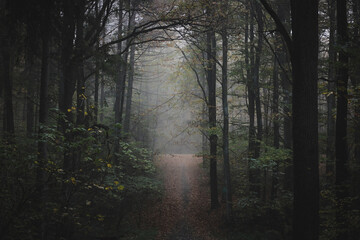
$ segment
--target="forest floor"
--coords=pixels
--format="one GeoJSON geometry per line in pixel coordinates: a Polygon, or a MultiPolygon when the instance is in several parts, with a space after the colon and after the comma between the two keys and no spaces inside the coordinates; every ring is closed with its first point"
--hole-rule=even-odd
{"type": "Polygon", "coordinates": [[[151,207],[147,214],[147,221],[146,225],[150,224],[158,230],[157,240],[219,240],[221,233],[220,228],[222,213],[221,209],[210,211],[209,182],[208,175],[202,167],[202,158],[189,154],[173,155],[168,154],[157,157],[156,163],[160,170],[164,181],[164,191],[161,200],[151,207]]]}

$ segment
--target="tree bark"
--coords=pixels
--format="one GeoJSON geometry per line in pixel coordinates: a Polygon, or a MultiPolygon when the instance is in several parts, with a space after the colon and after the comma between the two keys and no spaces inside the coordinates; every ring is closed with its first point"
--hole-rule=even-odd
{"type": "Polygon", "coordinates": [[[328,85],[327,108],[327,135],[326,158],[326,171],[327,179],[332,183],[334,178],[335,154],[335,120],[334,116],[335,104],[336,78],[335,64],[336,60],[335,41],[336,19],[336,10],[335,1],[331,0],[328,0],[328,9],[330,22],[329,35],[329,48],[328,52],[329,56],[328,85]]]}
{"type": "Polygon", "coordinates": [[[8,36],[5,36],[2,45],[2,50],[3,70],[3,74],[2,79],[3,77],[4,91],[4,116],[3,121],[5,135],[10,141],[13,136],[15,132],[14,122],[13,103],[12,91],[13,87],[12,71],[11,46],[10,39],[10,35],[8,32],[8,36]]]}
{"type": "MultiPolygon", "coordinates": [[[[115,136],[116,138],[114,146],[114,150],[116,153],[119,152],[119,142],[121,127],[122,117],[122,113],[120,108],[121,100],[121,93],[123,88],[122,85],[123,78],[122,77],[122,71],[123,65],[121,53],[122,51],[122,42],[117,43],[118,58],[116,76],[116,80],[115,101],[114,107],[115,115],[115,136]]],[[[123,0],[119,0],[119,8],[118,33],[118,37],[121,38],[123,30],[123,0]]],[[[114,155],[115,164],[119,164],[116,156],[114,155]]]]}
{"type": "MultiPolygon", "coordinates": [[[[210,25],[207,34],[207,72],[208,94],[208,98],[209,128],[210,132],[209,136],[210,142],[210,157],[209,155],[210,163],[210,181],[211,203],[211,208],[214,209],[219,207],[218,195],[217,176],[217,143],[218,137],[215,131],[216,131],[216,93],[216,43],[215,30],[210,25]]],[[[207,7],[207,15],[209,22],[212,17],[212,6],[207,7]]],[[[208,23],[211,24],[211,22],[208,23]]]]}
{"type": "MultiPolygon", "coordinates": [[[[223,57],[222,68],[222,95],[223,117],[223,147],[224,169],[225,189],[226,211],[226,221],[231,224],[232,220],[232,195],[231,182],[229,152],[229,121],[228,98],[228,75],[227,71],[228,65],[228,44],[227,27],[225,22],[222,31],[222,50],[223,54],[222,59],[223,57]]],[[[227,2],[225,2],[223,11],[226,11],[227,7],[227,2]]]]}
{"type": "Polygon", "coordinates": [[[348,208],[345,198],[349,196],[348,181],[349,181],[348,174],[348,155],[347,132],[347,127],[348,95],[347,91],[348,85],[348,76],[349,78],[348,69],[349,59],[346,47],[347,42],[348,44],[347,21],[347,1],[343,0],[337,0],[337,43],[340,48],[338,55],[337,74],[336,80],[337,90],[337,106],[336,129],[335,146],[336,168],[335,184],[336,186],[337,212],[336,216],[337,228],[337,240],[344,240],[348,239],[348,223],[346,215],[348,208]]]}
{"type": "Polygon", "coordinates": [[[248,103],[249,125],[249,136],[248,155],[249,159],[250,159],[254,158],[255,154],[256,145],[256,141],[255,134],[256,136],[255,121],[255,100],[254,83],[253,79],[254,71],[254,13],[253,8],[249,3],[248,7],[250,8],[249,27],[249,62],[247,74],[247,79],[248,99],[248,103]]]}
{"type": "Polygon", "coordinates": [[[351,62],[351,81],[354,88],[355,101],[354,112],[353,125],[354,131],[353,135],[354,143],[354,167],[352,167],[353,171],[353,189],[354,195],[360,197],[360,190],[358,187],[360,184],[360,100],[360,71],[359,66],[360,62],[360,58],[359,54],[360,50],[360,0],[354,0],[353,3],[354,24],[353,33],[353,49],[356,49],[351,56],[350,60],[351,62]]]}
{"type": "Polygon", "coordinates": [[[84,53],[85,49],[84,40],[84,24],[85,4],[84,0],[79,0],[76,10],[76,37],[75,46],[76,58],[75,62],[77,87],[76,94],[77,92],[77,103],[76,114],[77,112],[76,123],[78,125],[83,125],[85,122],[85,104],[86,100],[85,89],[84,63],[84,53]]]}
{"type": "MultiPolygon", "coordinates": [[[[100,76],[100,66],[98,58],[96,56],[95,71],[94,88],[95,93],[94,94],[94,122],[97,123],[98,121],[99,103],[99,94],[100,76]]],[[[97,45],[99,45],[98,43],[97,45]]]]}
{"type": "MultiPolygon", "coordinates": [[[[49,71],[49,52],[50,48],[49,46],[50,38],[49,19],[50,21],[49,14],[50,9],[47,3],[45,8],[44,15],[41,25],[42,41],[41,73],[40,82],[39,122],[38,139],[38,157],[37,180],[37,192],[38,190],[40,212],[43,212],[45,204],[46,192],[45,194],[46,188],[45,184],[46,182],[46,174],[45,170],[47,161],[48,154],[47,147],[47,142],[43,138],[46,131],[46,126],[48,121],[49,103],[48,93],[49,71]]],[[[43,213],[41,222],[39,224],[39,239],[43,240],[47,239],[46,234],[46,225],[45,214],[43,213]]]]}
{"type": "Polygon", "coordinates": [[[273,146],[277,149],[279,149],[280,145],[280,134],[279,129],[280,131],[279,118],[279,93],[278,64],[276,58],[277,57],[274,57],[273,74],[273,104],[272,108],[273,122],[273,146]]]}
{"type": "Polygon", "coordinates": [[[104,114],[103,110],[104,112],[105,95],[105,84],[104,80],[105,82],[103,75],[100,83],[100,122],[103,123],[104,119],[104,114]]]}
{"type": "Polygon", "coordinates": [[[291,50],[291,60],[293,76],[293,143],[294,179],[294,210],[293,233],[294,240],[302,240],[306,239],[313,240],[318,239],[319,235],[319,183],[318,150],[318,94],[317,81],[318,77],[317,73],[318,57],[318,1],[308,0],[291,0],[292,31],[293,35],[291,50]]]}
{"type": "Polygon", "coordinates": [[[263,41],[263,15],[261,7],[256,1],[255,4],[255,8],[257,19],[257,27],[258,25],[257,32],[258,32],[257,37],[258,37],[257,42],[256,53],[254,67],[254,73],[253,77],[254,85],[255,104],[256,108],[257,130],[256,138],[255,151],[254,158],[259,158],[260,154],[262,137],[263,133],[262,114],[261,110],[260,91],[259,81],[260,77],[259,75],[260,69],[260,63],[262,51],[263,41]]]}
{"type": "Polygon", "coordinates": [[[124,125],[124,132],[127,136],[129,134],[130,128],[131,107],[132,103],[132,94],[134,77],[135,59],[135,45],[132,45],[131,47],[130,54],[130,58],[129,63],[130,67],[128,81],[127,95],[126,104],[125,114],[124,125]]]}

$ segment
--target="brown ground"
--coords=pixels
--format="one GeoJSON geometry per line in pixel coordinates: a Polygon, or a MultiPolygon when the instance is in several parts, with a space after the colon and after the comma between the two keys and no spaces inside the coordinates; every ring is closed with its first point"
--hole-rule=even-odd
{"type": "Polygon", "coordinates": [[[158,240],[217,240],[214,236],[218,234],[219,225],[221,222],[221,210],[213,211],[209,211],[210,207],[210,200],[208,175],[201,167],[202,159],[189,154],[173,155],[159,155],[156,163],[161,170],[164,179],[164,194],[161,200],[156,205],[151,207],[151,213],[146,214],[151,218],[149,224],[159,229],[158,240]]]}

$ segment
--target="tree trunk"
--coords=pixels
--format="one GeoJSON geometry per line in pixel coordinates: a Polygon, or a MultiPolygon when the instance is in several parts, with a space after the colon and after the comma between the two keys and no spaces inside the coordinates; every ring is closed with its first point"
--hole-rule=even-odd
{"type": "MultiPolygon", "coordinates": [[[[126,40],[125,48],[126,48],[124,53],[123,56],[122,63],[123,61],[121,72],[121,77],[122,79],[120,88],[121,88],[120,109],[120,124],[123,121],[122,116],[124,112],[126,83],[127,74],[129,61],[128,56],[129,58],[129,51],[130,45],[132,42],[132,38],[131,40],[130,38],[126,40]]],[[[127,31],[128,33],[131,32],[134,26],[135,22],[135,13],[131,11],[131,1],[129,0],[126,3],[126,7],[128,11],[129,18],[128,22],[127,31]]],[[[120,134],[121,136],[121,131],[120,134]]]]}
{"type": "Polygon", "coordinates": [[[335,122],[334,113],[335,107],[336,73],[335,68],[336,56],[335,45],[336,15],[336,10],[335,1],[331,0],[328,0],[328,7],[330,23],[329,36],[329,48],[328,52],[329,56],[328,85],[327,108],[327,133],[326,160],[326,174],[330,182],[333,182],[334,177],[335,149],[335,122]]]}
{"type": "Polygon", "coordinates": [[[291,50],[291,60],[293,76],[293,149],[294,173],[294,195],[293,240],[314,240],[319,238],[319,183],[318,150],[318,92],[317,83],[318,77],[317,73],[318,57],[318,1],[308,0],[291,0],[292,31],[293,35],[291,50]]]}
{"type": "Polygon", "coordinates": [[[125,114],[124,125],[124,132],[127,136],[129,134],[130,128],[131,107],[132,103],[132,94],[134,77],[135,59],[135,45],[132,45],[131,47],[130,54],[130,58],[129,63],[130,67],[128,81],[127,95],[126,104],[125,114]]]}
{"type": "Polygon", "coordinates": [[[279,119],[279,91],[278,72],[278,64],[276,58],[277,57],[274,57],[273,74],[273,104],[272,108],[273,122],[273,146],[277,149],[279,149],[280,145],[280,135],[279,128],[280,130],[279,119]]]}
{"type": "Polygon", "coordinates": [[[249,29],[249,43],[250,47],[249,58],[249,62],[247,74],[247,79],[248,99],[248,103],[249,125],[249,138],[248,155],[249,159],[253,159],[255,157],[256,141],[255,136],[256,132],[255,125],[255,100],[254,83],[253,79],[254,73],[254,14],[253,7],[249,5],[250,10],[249,29]]]}
{"type": "Polygon", "coordinates": [[[2,44],[2,50],[3,70],[3,74],[2,79],[3,77],[4,91],[4,119],[3,117],[4,125],[4,129],[5,135],[10,141],[13,136],[15,132],[14,121],[13,104],[12,91],[13,87],[12,70],[11,47],[9,36],[6,36],[2,44]]]}
{"type": "MultiPolygon", "coordinates": [[[[280,82],[282,89],[282,93],[283,97],[282,101],[283,113],[283,125],[284,133],[283,140],[285,149],[292,149],[292,137],[293,139],[292,130],[292,121],[291,96],[292,88],[291,83],[286,70],[290,68],[289,63],[289,55],[286,48],[285,41],[281,41],[278,56],[279,65],[282,66],[282,70],[280,72],[280,82]]],[[[290,158],[285,160],[285,167],[284,172],[285,172],[283,184],[285,190],[293,191],[293,162],[290,158]]],[[[277,9],[278,15],[282,23],[290,23],[290,6],[288,1],[284,0],[278,0],[282,2],[280,3],[277,9]]]]}
{"type": "MultiPolygon", "coordinates": [[[[214,209],[219,207],[218,195],[217,176],[217,143],[218,137],[216,133],[216,70],[216,40],[215,33],[211,26],[210,26],[207,33],[207,63],[208,65],[207,70],[208,96],[209,129],[210,131],[209,135],[210,141],[210,157],[209,155],[210,163],[210,180],[211,202],[211,208],[214,209]]],[[[211,19],[212,17],[212,9],[207,9],[208,18],[211,19]]]]}
{"type": "Polygon", "coordinates": [[[25,50],[25,68],[24,73],[26,81],[26,100],[25,98],[26,104],[26,132],[28,137],[33,137],[34,133],[34,126],[35,114],[34,110],[35,94],[35,89],[36,84],[34,84],[35,77],[33,67],[34,69],[34,58],[32,49],[33,45],[32,43],[36,37],[33,34],[33,25],[27,24],[26,30],[27,38],[25,50]]]}
{"type": "MultiPolygon", "coordinates": [[[[122,113],[120,109],[121,100],[122,84],[123,79],[122,76],[122,71],[123,65],[121,53],[122,51],[122,42],[117,43],[118,59],[119,57],[118,62],[116,68],[117,68],[116,75],[116,80],[115,101],[114,107],[115,115],[115,133],[116,141],[115,139],[114,149],[115,153],[119,152],[119,143],[120,133],[121,129],[122,113]]],[[[119,10],[118,31],[118,36],[120,39],[122,34],[123,28],[123,1],[119,0],[119,10]]],[[[114,154],[115,163],[117,164],[119,162],[114,154]]]]}
{"type": "Polygon", "coordinates": [[[349,192],[348,185],[348,156],[347,133],[347,119],[348,97],[347,89],[348,85],[348,67],[349,59],[347,51],[345,48],[348,42],[347,25],[347,1],[343,0],[337,0],[337,44],[341,47],[339,51],[336,83],[337,85],[337,102],[336,133],[335,146],[336,168],[335,185],[336,183],[337,212],[336,216],[337,228],[337,240],[344,240],[348,239],[348,222],[346,216],[348,206],[345,198],[348,197],[349,192]]]}
{"type": "MultiPolygon", "coordinates": [[[[231,224],[232,220],[232,196],[231,181],[229,157],[229,122],[228,99],[228,79],[227,75],[228,61],[228,43],[227,28],[226,24],[223,25],[226,26],[222,30],[222,45],[223,57],[222,55],[223,60],[222,65],[222,95],[223,117],[223,147],[224,169],[225,190],[226,210],[226,221],[231,224]]],[[[227,1],[224,5],[226,12],[227,1]]]]}
{"type": "MultiPolygon", "coordinates": [[[[46,8],[46,11],[44,11],[45,16],[43,20],[42,29],[42,49],[41,66],[40,89],[39,119],[38,142],[38,158],[37,181],[37,189],[38,191],[40,212],[43,212],[45,205],[46,175],[45,171],[47,160],[47,144],[43,138],[46,131],[46,126],[48,121],[49,103],[48,93],[49,71],[49,49],[50,33],[48,22],[49,24],[48,8],[46,8]]],[[[43,240],[47,239],[46,234],[46,226],[45,213],[43,213],[41,222],[39,224],[39,239],[43,240]]]]}
{"type": "Polygon", "coordinates": [[[100,83],[100,122],[103,123],[104,119],[104,111],[105,95],[105,81],[103,75],[100,83]]]}
{"type": "MultiPolygon", "coordinates": [[[[99,58],[97,55],[95,58],[96,63],[95,64],[95,72],[94,89],[95,93],[94,94],[94,119],[95,125],[98,121],[99,103],[99,94],[100,76],[100,67],[99,58]]],[[[99,41],[98,39],[96,46],[97,44],[97,48],[99,48],[99,41]]]]}
{"type": "Polygon", "coordinates": [[[85,4],[84,0],[79,0],[76,13],[76,26],[76,39],[75,43],[76,47],[75,46],[76,58],[76,74],[77,88],[76,92],[77,96],[77,102],[76,115],[77,113],[76,122],[77,125],[84,125],[85,121],[85,104],[86,100],[85,91],[85,87],[84,64],[84,53],[85,49],[84,42],[84,24],[85,4]]]}
{"type": "Polygon", "coordinates": [[[261,7],[256,1],[255,4],[255,8],[257,19],[257,24],[258,28],[257,30],[258,34],[257,35],[258,39],[257,43],[255,61],[253,77],[254,83],[254,88],[255,100],[256,110],[257,128],[256,143],[254,158],[259,158],[262,138],[263,133],[262,114],[261,109],[260,92],[259,79],[260,63],[262,50],[263,40],[263,16],[261,7]]]}
{"type": "Polygon", "coordinates": [[[359,102],[360,96],[360,71],[359,67],[360,61],[360,57],[358,53],[360,52],[360,0],[354,0],[353,3],[354,23],[355,21],[353,32],[353,49],[356,49],[351,56],[350,60],[351,62],[351,81],[355,90],[354,89],[355,100],[353,125],[354,131],[353,135],[354,143],[354,167],[352,167],[353,171],[353,183],[352,183],[354,195],[360,199],[360,190],[358,187],[360,184],[360,100],[359,102]]]}
{"type": "Polygon", "coordinates": [[[249,6],[250,8],[250,23],[249,30],[250,50],[250,54],[249,58],[250,62],[250,67],[249,74],[247,78],[248,84],[248,95],[249,105],[248,109],[249,115],[249,147],[248,151],[249,161],[249,178],[250,190],[255,196],[260,197],[261,188],[260,179],[260,170],[252,167],[252,161],[260,156],[260,142],[258,142],[258,137],[262,135],[261,108],[260,99],[257,95],[258,91],[258,82],[260,62],[260,54],[262,41],[260,40],[258,41],[258,45],[255,49],[254,42],[254,24],[255,12],[257,13],[257,6],[254,6],[252,2],[249,6]],[[257,121],[258,133],[256,133],[255,120],[255,113],[257,113],[257,121]],[[260,124],[259,122],[259,116],[260,118],[260,124]],[[259,130],[259,124],[261,128],[259,130]]]}

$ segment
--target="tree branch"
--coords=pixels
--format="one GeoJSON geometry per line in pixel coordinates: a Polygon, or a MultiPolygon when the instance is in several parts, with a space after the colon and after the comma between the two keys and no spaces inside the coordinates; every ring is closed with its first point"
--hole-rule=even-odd
{"type": "Polygon", "coordinates": [[[292,40],[290,36],[285,27],[281,21],[279,17],[266,0],[260,0],[261,3],[265,9],[267,11],[274,21],[277,27],[277,29],[284,39],[290,53],[291,53],[292,49],[292,40]]]}

